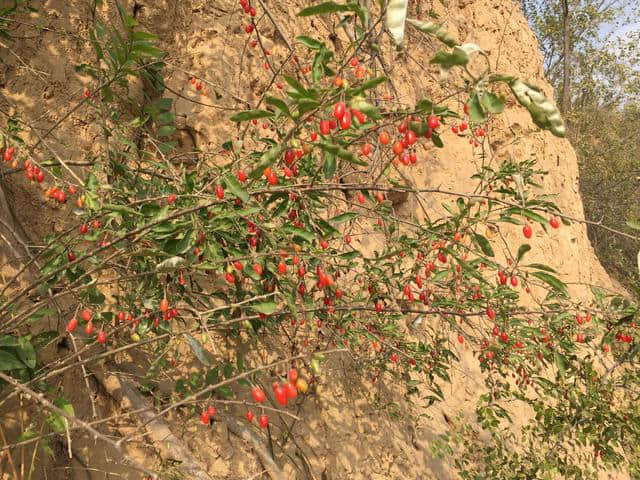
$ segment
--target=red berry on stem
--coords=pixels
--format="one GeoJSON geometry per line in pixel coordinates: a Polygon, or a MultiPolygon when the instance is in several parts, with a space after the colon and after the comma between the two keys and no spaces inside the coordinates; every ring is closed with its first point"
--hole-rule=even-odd
{"type": "Polygon", "coordinates": [[[335,119],[338,120],[342,119],[344,116],[346,111],[346,107],[344,103],[343,102],[339,102],[334,105],[333,114],[335,119]]]}
{"type": "Polygon", "coordinates": [[[560,224],[558,218],[556,217],[552,217],[550,220],[550,224],[552,228],[556,229],[559,228],[560,224]]]}
{"type": "Polygon", "coordinates": [[[251,423],[253,421],[254,417],[254,416],[253,412],[249,410],[246,414],[247,421],[251,423]]]}
{"type": "Polygon", "coordinates": [[[72,332],[76,329],[78,322],[77,318],[73,317],[74,318],[70,319],[68,323],[66,328],[67,332],[71,333],[72,332]]]}
{"type": "Polygon", "coordinates": [[[90,310],[86,309],[82,311],[81,315],[84,321],[89,321],[91,320],[92,314],[90,310]]]}
{"type": "Polygon", "coordinates": [[[264,392],[259,386],[255,386],[252,390],[251,395],[255,402],[260,403],[260,404],[264,402],[266,398],[266,396],[264,392]]]}
{"type": "Polygon", "coordinates": [[[268,425],[268,417],[266,414],[262,414],[260,417],[259,421],[261,428],[266,429],[268,425]]]}
{"type": "Polygon", "coordinates": [[[290,399],[295,399],[297,396],[297,389],[294,383],[287,383],[284,388],[287,396],[290,399]]]}
{"type": "Polygon", "coordinates": [[[531,225],[527,223],[523,228],[523,235],[526,237],[524,238],[530,239],[532,236],[532,229],[531,225]]]}
{"type": "Polygon", "coordinates": [[[339,121],[341,129],[346,130],[350,128],[351,124],[351,113],[347,111],[344,114],[340,119],[339,121]]]}
{"type": "Polygon", "coordinates": [[[279,385],[278,384],[274,390],[274,394],[277,402],[282,406],[287,406],[288,401],[288,397],[287,392],[282,386],[279,385]]]}
{"type": "Polygon", "coordinates": [[[169,303],[167,299],[165,298],[163,298],[160,303],[160,309],[162,312],[166,312],[167,311],[169,307],[169,303]]]}
{"type": "Polygon", "coordinates": [[[210,423],[209,415],[208,415],[207,411],[203,411],[200,417],[202,424],[207,425],[210,423]]]}
{"type": "Polygon", "coordinates": [[[102,330],[101,329],[98,333],[97,338],[97,342],[101,344],[105,344],[107,340],[107,338],[106,333],[102,330]]]}
{"type": "Polygon", "coordinates": [[[325,136],[329,134],[331,129],[330,126],[330,122],[326,120],[321,120],[319,125],[320,133],[325,136]]]}

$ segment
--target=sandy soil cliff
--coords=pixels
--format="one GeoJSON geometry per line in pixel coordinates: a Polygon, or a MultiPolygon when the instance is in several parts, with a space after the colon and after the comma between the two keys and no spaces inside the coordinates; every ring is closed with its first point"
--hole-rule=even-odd
{"type": "MultiPolygon", "coordinates": [[[[444,403],[416,413],[429,415],[414,428],[408,419],[394,420],[386,411],[374,409],[369,402],[378,389],[348,373],[336,373],[338,379],[296,413],[304,420],[295,424],[296,438],[304,440],[298,445],[289,445],[277,455],[289,477],[324,479],[455,479],[450,464],[433,459],[428,447],[434,437],[450,428],[443,414],[453,419],[459,411],[473,412],[472,400],[479,387],[472,378],[477,364],[470,352],[459,346],[462,362],[444,403]],[[292,460],[304,455],[311,472],[300,472],[290,466],[292,460]]],[[[160,36],[162,46],[171,52],[166,72],[168,86],[185,97],[195,96],[188,79],[193,75],[206,80],[210,93],[207,101],[222,107],[238,107],[240,99],[254,104],[265,86],[261,76],[264,61],[247,47],[241,12],[235,1],[174,0],[136,0],[136,16],[145,29],[160,36]]],[[[17,113],[35,129],[25,132],[30,144],[66,114],[84,89],[84,80],[72,68],[93,53],[86,40],[91,11],[87,1],[32,1],[38,12],[18,16],[20,23],[11,26],[17,38],[8,49],[0,47],[0,110],[17,113]],[[33,25],[47,27],[39,32],[33,25]]],[[[535,39],[516,2],[509,0],[451,0],[447,8],[432,2],[449,32],[463,42],[473,42],[488,50],[492,65],[500,72],[515,73],[542,87],[549,97],[553,94],[543,75],[542,62],[535,39]]],[[[505,158],[534,158],[550,173],[544,184],[545,191],[558,194],[558,204],[569,216],[584,218],[578,187],[578,167],[575,154],[569,142],[533,128],[527,111],[510,104],[488,131],[492,162],[505,158]]],[[[597,259],[582,224],[575,223],[551,237],[540,230],[534,233],[530,261],[543,261],[564,274],[577,298],[588,298],[588,283],[614,287],[597,259]]],[[[231,435],[220,424],[207,433],[174,417],[170,421],[175,433],[189,445],[214,478],[234,479],[257,478],[262,468],[245,443],[231,435]]],[[[3,175],[0,186],[14,217],[2,218],[28,242],[37,244],[45,235],[62,228],[71,211],[44,203],[41,192],[19,174],[3,175]]],[[[445,132],[446,149],[428,152],[411,174],[417,186],[468,192],[474,159],[468,142],[445,132]]],[[[183,149],[211,150],[219,145],[230,131],[227,110],[195,104],[174,96],[183,149]]],[[[413,58],[394,52],[385,41],[385,54],[390,66],[390,77],[402,100],[410,104],[424,97],[438,98],[441,93],[435,68],[426,75],[420,65],[427,65],[433,49],[426,44],[423,51],[410,50],[413,58]]],[[[140,478],[121,465],[118,456],[79,433],[72,443],[79,459],[90,459],[97,471],[85,470],[77,460],[67,463],[61,450],[53,460],[39,459],[52,469],[47,475],[38,469],[37,478],[99,479],[105,477],[104,471],[116,472],[126,478],[140,478]]],[[[72,162],[86,162],[94,152],[93,140],[99,133],[88,111],[80,109],[65,119],[36,154],[43,159],[55,154],[72,162]]],[[[333,19],[295,19],[296,11],[312,2],[265,1],[289,42],[300,34],[326,37],[334,28],[333,19]]],[[[286,44],[265,18],[265,35],[275,63],[283,60],[287,52],[286,44]]],[[[75,391],[73,401],[78,415],[90,415],[86,389],[72,378],[64,378],[65,387],[75,391]]],[[[144,442],[131,450],[152,467],[161,462],[144,442]]],[[[97,399],[102,416],[120,412],[119,407],[105,398],[97,399]]],[[[120,433],[128,430],[125,417],[104,427],[120,433]]],[[[2,261],[25,253],[0,246],[2,261]]],[[[520,234],[518,227],[504,229],[505,245],[520,234]]],[[[437,211],[444,198],[433,196],[428,207],[437,211]]],[[[0,463],[4,470],[0,478],[13,478],[6,463],[0,463]]],[[[0,230],[7,238],[12,234],[2,225],[0,230]]],[[[135,2],[126,2],[131,12],[135,2]]]]}

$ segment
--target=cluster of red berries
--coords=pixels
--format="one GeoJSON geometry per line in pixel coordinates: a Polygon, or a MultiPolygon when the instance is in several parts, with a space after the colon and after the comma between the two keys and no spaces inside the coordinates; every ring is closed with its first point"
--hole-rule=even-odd
{"type": "Polygon", "coordinates": [[[202,423],[206,425],[209,425],[213,419],[216,413],[216,410],[214,406],[210,405],[207,409],[202,412],[200,418],[202,423]]]}
{"type": "MultiPolygon", "coordinates": [[[[26,177],[31,181],[37,181],[38,183],[42,183],[45,177],[44,172],[40,168],[40,167],[36,165],[32,165],[30,161],[26,160],[24,164],[26,177]]],[[[65,203],[62,200],[61,203],[65,203]]]]}
{"type": "MultiPolygon", "coordinates": [[[[3,158],[6,163],[10,162],[13,160],[13,156],[15,152],[15,147],[11,146],[7,146],[4,151],[3,154],[3,158]]],[[[17,162],[14,161],[12,164],[12,167],[15,168],[17,167],[17,162]]]]}
{"type": "Polygon", "coordinates": [[[190,81],[191,85],[193,85],[196,91],[201,92],[203,96],[207,97],[208,96],[208,92],[201,82],[194,77],[191,77],[190,81]]]}
{"type": "MultiPolygon", "coordinates": [[[[85,329],[85,333],[88,335],[92,335],[95,329],[92,320],[92,311],[86,309],[81,312],[81,318],[86,322],[85,329]]],[[[78,322],[77,318],[73,317],[67,324],[66,328],[67,332],[71,333],[77,328],[78,322]]],[[[100,329],[97,334],[96,338],[97,342],[101,344],[105,344],[107,340],[107,336],[103,329],[100,329]]]]}

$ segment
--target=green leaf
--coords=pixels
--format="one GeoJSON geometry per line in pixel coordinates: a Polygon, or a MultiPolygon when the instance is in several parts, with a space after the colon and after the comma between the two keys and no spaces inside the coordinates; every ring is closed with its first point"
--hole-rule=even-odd
{"type": "Polygon", "coordinates": [[[23,363],[32,369],[36,367],[36,352],[28,337],[20,337],[20,346],[16,349],[18,356],[23,363]]]}
{"type": "Polygon", "coordinates": [[[325,179],[329,179],[333,177],[335,173],[337,164],[335,155],[326,151],[324,155],[323,171],[325,179]]]}
{"type": "Polygon", "coordinates": [[[546,265],[535,263],[533,263],[525,266],[532,268],[545,271],[552,273],[556,273],[556,271],[552,268],[546,265]]]}
{"type": "Polygon", "coordinates": [[[345,5],[341,5],[334,2],[326,2],[319,4],[315,5],[306,8],[298,12],[297,16],[303,17],[316,15],[323,14],[339,12],[348,11],[352,10],[349,6],[345,5]]]}
{"type": "Polygon", "coordinates": [[[266,315],[270,315],[275,312],[277,308],[277,304],[274,302],[262,302],[262,303],[250,305],[250,308],[259,313],[266,315]]]}
{"type": "Polygon", "coordinates": [[[154,46],[148,42],[144,41],[145,42],[133,41],[132,44],[132,51],[138,53],[142,54],[142,56],[148,56],[154,58],[160,58],[164,56],[164,51],[159,48],[154,46]]]}
{"type": "Polygon", "coordinates": [[[429,128],[429,127],[427,122],[413,122],[413,121],[409,123],[409,129],[413,131],[418,137],[422,137],[428,132],[429,128]]]}
{"type": "Polygon", "coordinates": [[[205,381],[207,385],[212,385],[217,383],[219,378],[219,367],[215,367],[207,371],[207,373],[205,377],[205,381]]]}
{"type": "Polygon", "coordinates": [[[317,146],[323,150],[339,157],[353,164],[363,166],[367,166],[367,163],[357,159],[354,154],[347,150],[343,148],[336,145],[324,143],[317,143],[317,146]]]}
{"type": "Polygon", "coordinates": [[[548,273],[537,271],[532,273],[531,274],[549,285],[554,289],[565,296],[568,296],[568,292],[566,284],[561,281],[556,277],[548,273]]]}
{"type": "Polygon", "coordinates": [[[50,343],[59,336],[58,332],[53,330],[44,331],[36,335],[32,338],[31,342],[33,346],[36,350],[43,348],[50,343]]]}
{"type": "Polygon", "coordinates": [[[267,104],[273,105],[282,112],[289,117],[291,117],[291,114],[289,109],[286,103],[282,100],[276,97],[270,96],[266,96],[265,100],[267,104]]]}
{"type": "Polygon", "coordinates": [[[0,371],[19,370],[25,368],[25,365],[21,362],[11,353],[5,350],[0,349],[0,371]]]}
{"type": "Polygon", "coordinates": [[[184,335],[192,350],[194,354],[201,363],[207,366],[212,366],[212,361],[211,354],[207,351],[197,339],[190,335],[185,333],[184,335]]]}
{"type": "Polygon", "coordinates": [[[135,215],[139,215],[141,214],[132,208],[124,205],[108,204],[109,203],[102,205],[105,210],[135,215]]]}
{"type": "Polygon", "coordinates": [[[493,249],[490,243],[487,238],[480,234],[475,233],[473,234],[475,242],[479,245],[483,253],[492,258],[495,254],[493,249]]]}
{"type": "Polygon", "coordinates": [[[318,96],[311,91],[306,89],[305,89],[303,85],[298,81],[295,78],[285,75],[283,76],[285,80],[292,88],[294,90],[289,92],[290,95],[295,94],[296,97],[309,99],[310,100],[314,100],[318,96]]]}
{"type": "Polygon", "coordinates": [[[635,221],[634,221],[631,220],[626,222],[626,225],[631,228],[635,230],[639,230],[640,232],[640,223],[635,221]]]}
{"type": "Polygon", "coordinates": [[[448,52],[441,50],[437,52],[435,56],[431,59],[430,64],[436,64],[441,65],[446,67],[459,66],[465,66],[469,61],[469,56],[462,48],[455,46],[452,52],[448,52]]]}
{"type": "Polygon", "coordinates": [[[525,209],[523,210],[522,211],[522,215],[526,217],[543,225],[547,225],[548,224],[548,220],[544,217],[530,210],[526,209],[525,209]]]}
{"type": "Polygon", "coordinates": [[[440,137],[437,133],[433,132],[432,133],[431,139],[434,145],[439,148],[443,148],[445,146],[444,145],[440,137]]]}
{"type": "Polygon", "coordinates": [[[314,234],[306,230],[288,225],[287,225],[279,229],[284,233],[291,234],[295,236],[299,237],[308,242],[313,242],[315,238],[314,234]]]}
{"type": "Polygon", "coordinates": [[[564,374],[565,376],[567,362],[565,357],[559,353],[558,352],[554,352],[554,357],[556,365],[558,370],[558,374],[560,378],[564,378],[564,374]]]}
{"type": "Polygon", "coordinates": [[[260,157],[260,161],[256,167],[249,175],[251,178],[256,179],[262,175],[265,168],[271,166],[276,160],[280,154],[282,150],[282,146],[278,144],[273,147],[267,151],[260,157]]]}
{"type": "Polygon", "coordinates": [[[516,259],[516,263],[518,263],[523,257],[527,252],[531,250],[531,246],[528,244],[524,244],[519,247],[516,259]]]}
{"type": "Polygon", "coordinates": [[[365,81],[359,86],[348,92],[355,97],[356,96],[361,95],[364,91],[372,89],[383,83],[384,83],[388,80],[386,76],[381,76],[365,81]]]}
{"type": "Polygon", "coordinates": [[[251,110],[240,112],[230,117],[230,120],[234,122],[240,122],[249,120],[262,118],[273,117],[274,113],[269,111],[257,109],[255,110],[251,110]]]}
{"type": "Polygon", "coordinates": [[[474,92],[470,99],[469,104],[469,111],[470,119],[471,123],[483,123],[486,119],[486,115],[479,99],[477,93],[474,92]]]}
{"type": "Polygon", "coordinates": [[[166,137],[172,135],[176,130],[175,126],[173,125],[162,125],[157,131],[157,136],[160,137],[166,137]]]}
{"type": "Polygon", "coordinates": [[[20,345],[18,337],[10,335],[1,335],[0,338],[0,347],[16,347],[20,345]]]}
{"type": "Polygon", "coordinates": [[[321,42],[310,37],[302,35],[303,36],[298,36],[296,37],[296,41],[297,41],[305,46],[310,49],[314,50],[318,50],[323,47],[324,47],[324,43],[321,42]]]}
{"type": "Polygon", "coordinates": [[[504,108],[504,104],[502,100],[491,92],[487,91],[482,94],[481,102],[484,108],[489,112],[494,114],[498,114],[503,112],[504,108]]]}
{"type": "Polygon", "coordinates": [[[330,222],[338,224],[344,222],[351,221],[358,217],[358,214],[354,212],[345,212],[334,217],[329,220],[330,222]]]}
{"type": "Polygon", "coordinates": [[[173,112],[165,112],[158,114],[155,118],[155,120],[158,124],[163,125],[173,125],[175,122],[175,116],[173,112]]]}
{"type": "MultiPolygon", "coordinates": [[[[50,416],[47,419],[48,423],[54,431],[60,433],[66,431],[65,425],[68,421],[58,413],[52,412],[50,416]]],[[[69,417],[74,417],[75,413],[72,405],[67,401],[63,398],[59,398],[54,401],[54,404],[64,411],[69,417]]]]}
{"type": "Polygon", "coordinates": [[[233,174],[229,173],[224,177],[224,181],[226,185],[230,192],[238,198],[245,203],[249,201],[249,196],[248,192],[244,189],[236,178],[233,174]]]}

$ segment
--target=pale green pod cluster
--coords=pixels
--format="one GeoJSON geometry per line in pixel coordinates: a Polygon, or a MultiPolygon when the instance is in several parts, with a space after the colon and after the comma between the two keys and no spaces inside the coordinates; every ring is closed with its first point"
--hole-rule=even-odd
{"type": "Polygon", "coordinates": [[[415,19],[410,18],[406,20],[406,21],[420,31],[436,38],[451,48],[459,44],[447,31],[443,29],[441,25],[428,21],[423,21],[415,19]]]}
{"type": "Polygon", "coordinates": [[[544,96],[539,89],[516,78],[508,82],[511,89],[518,102],[528,109],[535,124],[542,129],[546,129],[558,137],[564,137],[566,132],[565,126],[561,115],[555,104],[544,96]]]}
{"type": "Polygon", "coordinates": [[[401,46],[404,38],[405,23],[408,5],[408,0],[389,0],[386,12],[386,22],[387,28],[394,41],[397,46],[401,46]]]}

